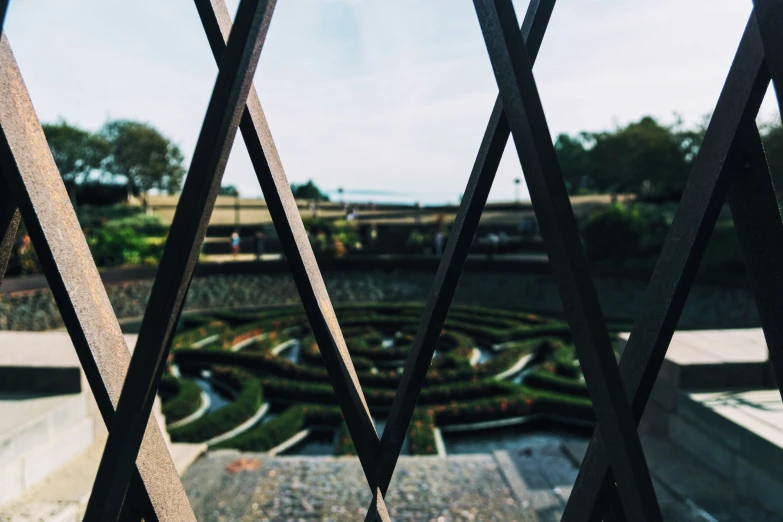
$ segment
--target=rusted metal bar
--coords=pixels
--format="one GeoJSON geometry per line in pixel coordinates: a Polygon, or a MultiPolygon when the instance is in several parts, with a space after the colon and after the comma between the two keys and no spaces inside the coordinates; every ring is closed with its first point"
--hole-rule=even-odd
{"type": "Polygon", "coordinates": [[[7,13],[7,9],[9,4],[9,0],[0,0],[0,35],[2,35],[4,25],[5,17],[7,13]]]}
{"type": "MultiPolygon", "coordinates": [[[[385,496],[408,428],[456,288],[474,237],[496,173],[510,134],[501,98],[498,95],[462,200],[431,290],[430,295],[399,384],[382,437],[380,457],[373,487],[379,488],[385,496]]],[[[521,28],[521,37],[533,62],[538,53],[555,4],[555,0],[535,0],[530,3],[521,28]]]]}
{"type": "Polygon", "coordinates": [[[0,171],[0,286],[1,286],[5,275],[10,257],[12,255],[18,228],[21,217],[5,179],[0,171]]]}
{"type": "Polygon", "coordinates": [[[479,20],[500,91],[511,131],[527,183],[531,199],[575,344],[576,349],[598,422],[604,433],[607,446],[613,449],[608,456],[614,473],[625,513],[632,520],[661,520],[661,515],[630,407],[625,394],[609,336],[581,243],[580,237],[532,73],[532,67],[516,27],[516,18],[511,0],[474,0],[479,20]]]}
{"type": "MultiPolygon", "coordinates": [[[[61,178],[58,172],[7,39],[4,35],[0,43],[0,84],[3,94],[0,98],[0,168],[24,219],[42,267],[104,421],[108,426],[112,420],[130,358],[129,352],[61,178]]],[[[159,428],[152,418],[148,421],[136,465],[145,489],[160,522],[196,521],[159,428]]]]}
{"type": "Polygon", "coordinates": [[[372,501],[365,517],[365,522],[390,522],[391,520],[383,499],[383,495],[378,487],[374,492],[372,501]]]}
{"type": "MultiPolygon", "coordinates": [[[[286,258],[317,342],[368,482],[373,469],[378,448],[378,437],[359,382],[300,215],[255,89],[251,88],[246,108],[240,123],[240,129],[286,258]]],[[[196,5],[216,62],[222,64],[222,58],[231,29],[231,19],[223,0],[196,0],[196,5]]]]}
{"type": "MultiPolygon", "coordinates": [[[[725,197],[728,173],[737,166],[730,161],[734,144],[743,126],[752,121],[758,111],[769,83],[769,76],[764,61],[764,53],[755,20],[751,15],[721,94],[678,208],[647,289],[635,323],[619,364],[625,390],[631,401],[635,422],[640,420],[696,274],[725,197]]],[[[583,521],[599,514],[604,502],[597,497],[607,476],[608,463],[604,440],[603,425],[595,430],[563,515],[563,521],[583,521]]]]}
{"type": "Polygon", "coordinates": [[[760,136],[755,123],[747,126],[740,137],[743,146],[738,153],[742,155],[741,165],[731,177],[727,198],[755,299],[768,348],[772,367],[783,399],[783,324],[780,320],[783,315],[783,223],[760,136]]]}
{"type": "Polygon", "coordinates": [[[774,87],[779,107],[783,107],[783,4],[778,0],[754,0],[755,21],[758,25],[765,53],[765,59],[774,87]]]}
{"type": "Polygon", "coordinates": [[[242,0],[238,9],[236,22],[229,39],[175,215],[140,330],[137,348],[134,352],[109,434],[85,516],[87,522],[117,521],[142,437],[143,421],[149,418],[157,389],[170,348],[171,339],[177,324],[202,244],[227,161],[247,99],[275,4],[274,0],[242,0]]]}

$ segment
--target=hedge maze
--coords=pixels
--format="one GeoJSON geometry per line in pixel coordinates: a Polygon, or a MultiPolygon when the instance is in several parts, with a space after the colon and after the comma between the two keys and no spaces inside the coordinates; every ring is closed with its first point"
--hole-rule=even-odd
{"type": "MultiPolygon", "coordinates": [[[[160,393],[173,441],[206,442],[212,447],[233,448],[250,451],[270,451],[296,436],[304,441],[315,433],[333,440],[334,455],[353,454],[354,448],[304,313],[296,307],[282,307],[255,312],[230,311],[183,317],[160,393]]],[[[447,317],[408,435],[408,454],[437,454],[436,428],[458,430],[483,429],[504,420],[510,423],[542,419],[567,427],[590,427],[595,418],[565,323],[536,315],[492,309],[454,306],[447,317]]],[[[382,423],[391,405],[423,308],[416,303],[366,303],[339,307],[336,312],[373,417],[382,423]]]]}

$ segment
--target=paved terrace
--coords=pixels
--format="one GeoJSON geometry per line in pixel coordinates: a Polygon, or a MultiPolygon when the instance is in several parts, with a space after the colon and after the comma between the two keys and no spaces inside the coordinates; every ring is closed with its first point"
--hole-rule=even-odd
{"type": "MultiPolygon", "coordinates": [[[[401,457],[387,499],[392,519],[399,522],[416,521],[559,521],[586,447],[586,440],[567,435],[518,435],[514,437],[501,437],[490,453],[439,457],[401,457]]],[[[184,476],[184,484],[199,521],[362,521],[371,497],[358,460],[354,457],[271,457],[261,454],[223,450],[209,453],[192,465],[184,476]]],[[[658,498],[666,521],[740,521],[779,522],[783,519],[737,492],[735,487],[705,468],[697,459],[665,440],[646,436],[643,442],[649,459],[658,498]]]]}

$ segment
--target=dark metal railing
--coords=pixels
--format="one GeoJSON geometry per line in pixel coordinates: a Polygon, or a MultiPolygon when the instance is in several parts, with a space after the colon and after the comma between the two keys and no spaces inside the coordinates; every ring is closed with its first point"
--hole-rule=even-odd
{"type": "MultiPolygon", "coordinates": [[[[723,203],[729,201],[778,383],[783,383],[783,326],[777,320],[783,312],[783,225],[755,119],[771,78],[780,105],[783,76],[783,1],[757,0],[722,92],[621,361],[616,362],[532,72],[556,0],[531,0],[520,31],[511,0],[473,0],[499,89],[499,93],[403,373],[383,436],[379,439],[252,81],[276,0],[241,0],[234,27],[223,0],[194,0],[219,72],[141,327],[136,351],[130,356],[5,35],[0,43],[0,275],[4,274],[20,218],[24,217],[43,269],[110,433],[84,520],[196,521],[160,431],[149,415],[234,138],[240,129],[271,215],[373,496],[366,520],[390,520],[384,501],[426,374],[508,138],[512,135],[595,410],[598,422],[562,519],[567,520],[661,520],[661,515],[636,428],[641,417],[723,203]]],[[[0,28],[8,3],[0,0],[0,28]]]]}

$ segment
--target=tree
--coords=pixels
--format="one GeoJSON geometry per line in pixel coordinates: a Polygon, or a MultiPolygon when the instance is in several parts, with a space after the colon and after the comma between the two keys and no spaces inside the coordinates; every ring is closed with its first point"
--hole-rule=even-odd
{"type": "Polygon", "coordinates": [[[68,123],[64,119],[54,123],[46,123],[42,126],[54,160],[72,199],[74,201],[78,185],[84,182],[91,174],[102,166],[109,154],[110,149],[109,145],[103,137],[68,123]]]}
{"type": "Polygon", "coordinates": [[[682,192],[704,136],[704,125],[693,129],[683,129],[681,119],[671,125],[662,125],[654,117],[646,116],[637,121],[611,131],[595,132],[584,132],[574,136],[562,134],[556,140],[555,147],[569,193],[574,194],[586,192],[613,193],[633,193],[645,199],[656,200],[678,200],[682,192]]]}
{"type": "Polygon", "coordinates": [[[592,134],[594,145],[590,151],[591,175],[596,181],[597,186],[608,192],[631,192],[643,197],[670,199],[678,199],[685,185],[690,168],[678,137],[673,128],[661,125],[653,118],[648,116],[615,131],[592,134]]]}
{"type": "Polygon", "coordinates": [[[308,180],[308,182],[304,184],[292,184],[291,186],[293,195],[297,199],[303,199],[321,201],[328,201],[329,197],[325,194],[314,184],[312,180],[308,180]]]}
{"type": "Polygon", "coordinates": [[[554,144],[560,166],[569,194],[576,194],[588,192],[593,188],[593,183],[589,176],[589,153],[586,147],[586,139],[584,134],[577,135],[572,137],[566,134],[560,134],[557,138],[554,144]]]}
{"type": "Polygon", "coordinates": [[[219,190],[219,195],[226,196],[231,196],[238,197],[239,193],[238,189],[233,185],[222,185],[219,190]]]}
{"type": "Polygon", "coordinates": [[[185,173],[182,153],[178,146],[172,142],[149,124],[127,120],[115,120],[105,124],[100,133],[110,146],[110,154],[104,166],[106,173],[114,177],[125,180],[129,194],[143,195],[154,188],[171,194],[180,190],[185,173]]]}

